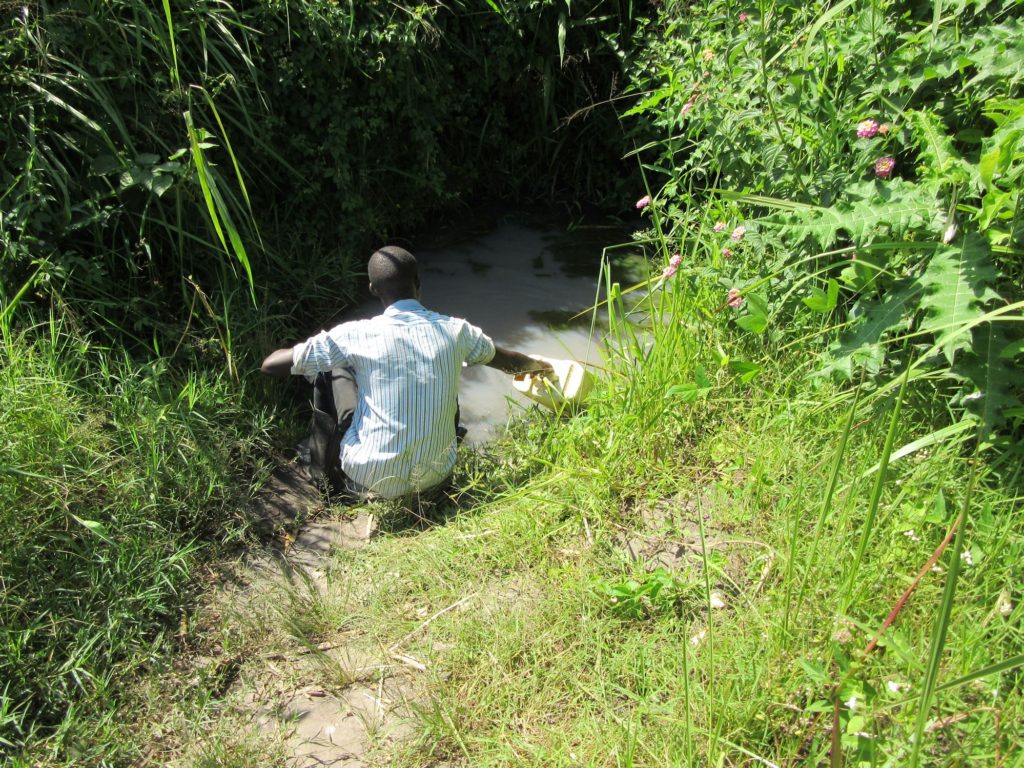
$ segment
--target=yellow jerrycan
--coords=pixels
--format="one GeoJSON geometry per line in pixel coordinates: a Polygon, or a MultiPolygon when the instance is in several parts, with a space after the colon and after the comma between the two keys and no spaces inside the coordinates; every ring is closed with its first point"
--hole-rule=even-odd
{"type": "Polygon", "coordinates": [[[556,411],[568,406],[580,405],[592,389],[593,377],[585,366],[575,361],[549,358],[538,355],[529,355],[534,359],[549,363],[554,368],[552,372],[517,374],[512,381],[515,389],[537,402],[556,411]]]}

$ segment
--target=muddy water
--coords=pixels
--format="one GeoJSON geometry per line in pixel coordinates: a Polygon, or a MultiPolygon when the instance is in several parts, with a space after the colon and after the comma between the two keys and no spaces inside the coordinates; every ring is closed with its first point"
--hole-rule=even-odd
{"type": "MultiPolygon", "coordinates": [[[[422,279],[422,303],[429,309],[465,319],[482,328],[499,345],[522,352],[601,365],[600,326],[591,334],[591,317],[585,311],[595,303],[602,247],[623,242],[624,234],[619,228],[601,227],[580,228],[569,233],[562,228],[504,221],[470,237],[454,237],[422,247],[410,246],[420,263],[422,279]]],[[[512,377],[484,365],[464,369],[459,397],[463,425],[468,428],[467,443],[480,446],[500,434],[514,410],[531,404],[512,387],[512,377]]],[[[364,317],[381,312],[379,303],[362,306],[356,316],[364,317]]]]}

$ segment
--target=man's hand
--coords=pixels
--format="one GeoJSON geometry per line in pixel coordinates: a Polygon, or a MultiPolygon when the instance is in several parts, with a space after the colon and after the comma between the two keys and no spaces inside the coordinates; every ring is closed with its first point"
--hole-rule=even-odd
{"type": "Polygon", "coordinates": [[[496,345],[494,358],[487,365],[507,373],[515,374],[524,373],[551,373],[553,369],[550,363],[535,359],[517,351],[506,349],[496,345]]]}

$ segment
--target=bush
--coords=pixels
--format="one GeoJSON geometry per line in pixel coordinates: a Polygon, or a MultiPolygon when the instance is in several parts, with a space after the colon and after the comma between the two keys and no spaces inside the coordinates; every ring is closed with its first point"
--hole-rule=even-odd
{"type": "MultiPolygon", "coordinates": [[[[476,196],[561,196],[575,206],[607,198],[633,166],[621,163],[615,110],[596,107],[616,93],[624,58],[643,20],[628,12],[629,5],[603,0],[575,12],[553,0],[507,3],[480,12],[475,4],[385,6],[267,0],[237,5],[202,2],[160,6],[132,1],[75,0],[56,8],[32,4],[8,17],[0,45],[0,93],[15,108],[0,118],[2,204],[2,284],[19,287],[34,274],[33,294],[72,304],[92,327],[120,338],[175,340],[199,293],[224,295],[235,289],[233,315],[251,311],[245,302],[300,307],[306,323],[349,297],[367,250],[381,241],[406,235],[440,213],[476,196]]],[[[209,318],[199,304],[199,317],[223,325],[225,316],[209,318]]]]}
{"type": "Polygon", "coordinates": [[[735,325],[749,334],[752,355],[765,353],[764,341],[824,336],[832,342],[810,374],[882,385],[913,355],[913,377],[934,380],[954,419],[968,418],[1011,448],[1024,422],[1014,360],[1020,356],[1021,244],[1020,183],[1024,169],[1024,75],[1014,63],[1024,54],[1024,20],[1017,2],[958,4],[956,13],[933,15],[942,5],[892,1],[839,5],[763,6],[740,13],[731,3],[713,2],[699,8],[675,6],[660,23],[666,32],[634,73],[634,88],[645,95],[626,114],[644,147],[641,154],[659,187],[653,204],[658,226],[674,248],[690,247],[718,284],[723,303],[731,287],[746,301],[735,325]]]}

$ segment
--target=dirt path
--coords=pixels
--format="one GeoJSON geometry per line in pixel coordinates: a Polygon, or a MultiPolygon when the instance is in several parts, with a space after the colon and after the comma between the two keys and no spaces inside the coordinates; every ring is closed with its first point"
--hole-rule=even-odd
{"type": "MultiPolygon", "coordinates": [[[[390,746],[413,732],[408,722],[412,671],[381,648],[373,649],[366,638],[335,625],[328,641],[316,643],[301,639],[278,651],[274,643],[264,649],[256,642],[224,695],[225,706],[235,718],[255,724],[262,740],[281,743],[290,768],[311,768],[315,766],[364,766],[371,753],[383,758],[390,746]]],[[[337,550],[368,547],[377,530],[373,515],[354,507],[341,520],[324,515],[324,502],[296,467],[279,467],[253,506],[258,526],[277,533],[277,546],[247,556],[223,587],[218,601],[230,614],[227,621],[281,623],[309,621],[302,617],[320,601],[326,604],[333,591],[347,588],[333,569],[333,553],[337,550]],[[308,520],[293,533],[295,522],[308,520]]],[[[305,628],[298,626],[292,635],[301,637],[305,628]]]]}

